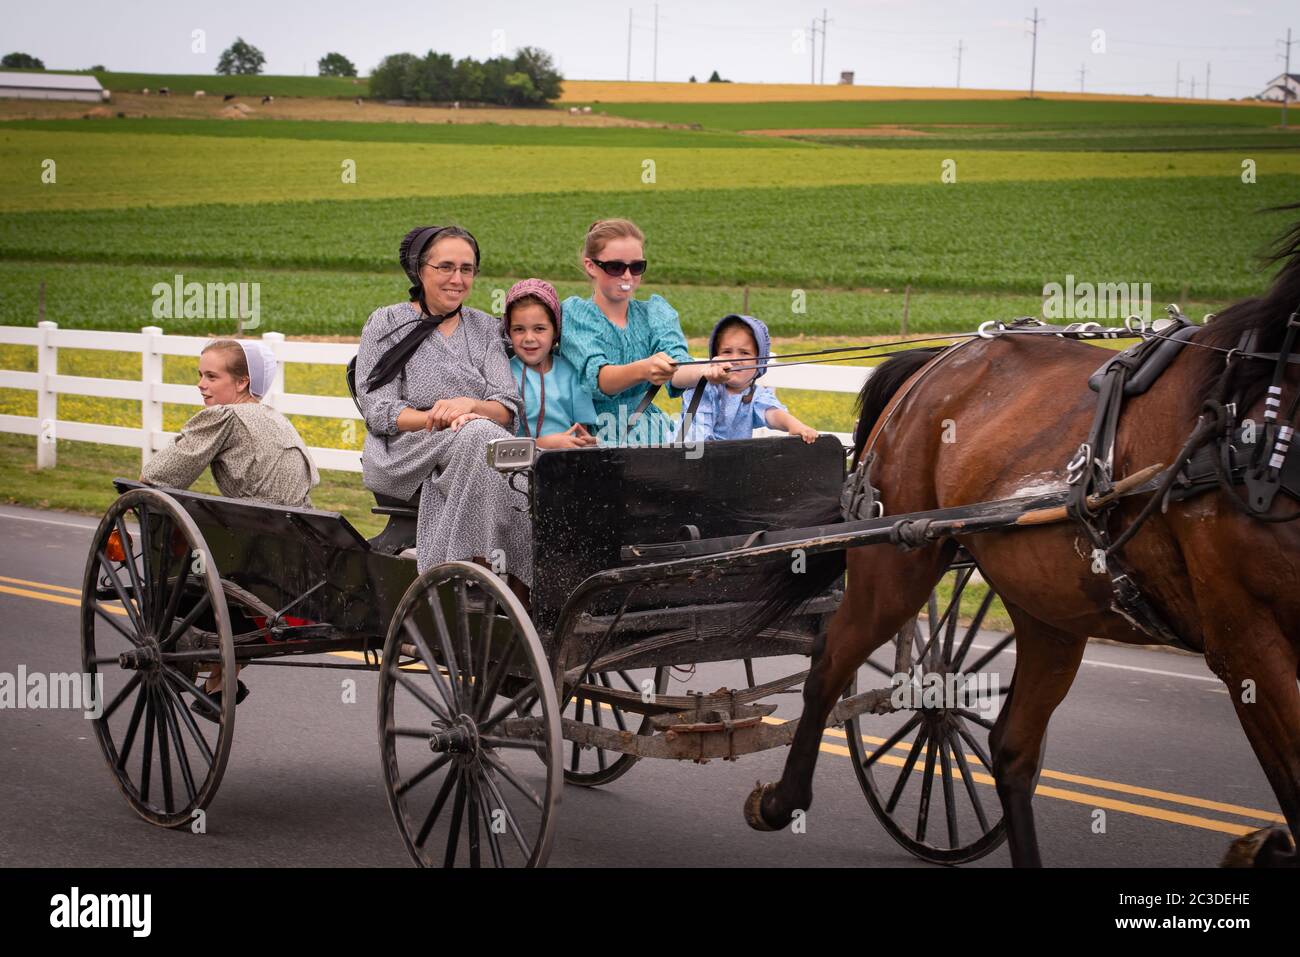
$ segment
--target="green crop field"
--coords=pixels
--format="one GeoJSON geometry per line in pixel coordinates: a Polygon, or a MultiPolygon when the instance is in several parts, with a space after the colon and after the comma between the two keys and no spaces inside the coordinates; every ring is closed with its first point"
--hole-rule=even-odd
{"type": "Polygon", "coordinates": [[[152,134],[352,142],[485,145],[502,146],[561,146],[603,149],[614,147],[648,148],[710,147],[777,149],[807,147],[794,139],[746,136],[741,134],[631,127],[569,127],[538,125],[510,125],[495,123],[359,122],[355,121],[255,119],[233,122],[222,119],[129,118],[90,122],[80,119],[22,120],[0,121],[0,129],[39,130],[60,133],[152,134]]]}
{"type": "Polygon", "coordinates": [[[629,215],[648,231],[649,282],[739,287],[745,284],[790,289],[902,288],[907,283],[924,290],[1038,293],[1047,281],[1063,281],[1067,273],[1094,281],[1150,282],[1163,300],[1189,287],[1192,294],[1213,300],[1249,294],[1263,286],[1255,255],[1284,224],[1280,217],[1259,215],[1258,209],[1294,200],[1300,190],[1300,175],[1267,175],[1254,185],[1223,175],[1206,177],[768,189],[661,190],[286,203],[260,206],[234,205],[11,213],[0,217],[0,256],[11,259],[164,265],[163,277],[192,266],[225,266],[227,282],[257,268],[351,270],[399,281],[394,250],[408,224],[448,219],[465,223],[481,238],[487,274],[501,277],[539,275],[557,281],[578,280],[577,249],[584,229],[599,216],[629,215]]]}
{"type": "Polygon", "coordinates": [[[599,107],[612,114],[637,119],[696,125],[718,130],[852,128],[879,125],[987,124],[1047,128],[1086,126],[1198,127],[1203,126],[1272,126],[1280,122],[1278,109],[1256,105],[1047,100],[1043,99],[990,100],[956,99],[952,100],[846,101],[759,103],[607,103],[599,107]]]}
{"type": "MultiPolygon", "coordinates": [[[[400,196],[437,197],[639,189],[648,195],[680,191],[710,191],[736,188],[939,183],[947,164],[954,164],[957,183],[1068,181],[1106,179],[1175,181],[1182,177],[1236,177],[1241,169],[1239,157],[1220,153],[1126,153],[1022,151],[848,150],[823,147],[736,150],[727,148],[610,147],[595,154],[589,147],[445,145],[372,142],[64,132],[8,128],[0,131],[0,211],[113,208],[323,200],[359,200],[400,196]],[[41,164],[48,159],[56,161],[56,182],[43,181],[41,164]],[[342,175],[350,162],[355,165],[355,183],[342,175]]],[[[1260,177],[1300,173],[1300,153],[1271,151],[1256,158],[1260,177]]]]}

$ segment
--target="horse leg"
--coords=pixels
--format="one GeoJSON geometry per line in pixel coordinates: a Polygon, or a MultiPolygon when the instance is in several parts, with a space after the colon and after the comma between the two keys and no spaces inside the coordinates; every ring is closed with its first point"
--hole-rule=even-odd
{"type": "Polygon", "coordinates": [[[1017,653],[1011,691],[990,735],[991,758],[997,790],[1007,823],[1008,839],[1013,866],[1041,867],[1032,809],[1032,799],[1045,751],[1046,731],[1051,716],[1068,691],[1080,665],[1086,640],[1039,621],[1011,605],[1007,606],[1015,625],[1017,653]]]}
{"type": "Polygon", "coordinates": [[[1207,635],[1206,661],[1226,685],[1244,731],[1271,786],[1289,826],[1291,838],[1280,828],[1265,828],[1234,841],[1223,862],[1224,866],[1297,866],[1300,862],[1294,847],[1300,840],[1300,692],[1297,688],[1297,656],[1294,646],[1286,640],[1271,616],[1260,615],[1248,623],[1234,622],[1231,631],[1214,629],[1207,635]]]}
{"type": "Polygon", "coordinates": [[[954,549],[950,544],[931,546],[903,559],[891,546],[872,546],[851,550],[847,556],[847,581],[844,598],[824,634],[813,643],[811,668],[803,686],[803,709],[780,780],[773,784],[757,784],[745,802],[745,820],[757,830],[778,830],[790,823],[795,810],[807,811],[812,799],[812,779],[828,715],[861,665],[874,650],[891,638],[921,607],[949,564],[954,549]]]}

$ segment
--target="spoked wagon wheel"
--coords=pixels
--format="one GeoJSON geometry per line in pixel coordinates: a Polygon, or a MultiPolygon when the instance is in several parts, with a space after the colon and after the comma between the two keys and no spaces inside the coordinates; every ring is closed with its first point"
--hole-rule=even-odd
{"type": "Polygon", "coordinates": [[[389,805],[411,858],[420,866],[543,866],[549,856],[563,779],[559,708],[548,663],[536,632],[521,604],[495,574],[473,563],[451,562],[427,570],[406,591],[390,623],[380,670],[379,727],[389,805]]]}
{"type": "Polygon", "coordinates": [[[983,642],[978,636],[997,597],[991,588],[973,580],[977,570],[972,561],[954,562],[930,597],[925,619],[915,618],[861,668],[851,688],[888,685],[896,674],[908,676],[895,684],[910,685],[901,710],[885,716],[864,715],[846,722],[845,729],[855,770],[874,814],[893,838],[914,855],[932,863],[957,864],[973,861],[995,849],[1005,838],[1005,826],[993,779],[987,739],[1006,689],[999,674],[986,672],[986,665],[1015,640],[1011,632],[983,642]]]}
{"type": "MultiPolygon", "coordinates": [[[[592,747],[585,747],[574,741],[566,740],[564,780],[574,785],[592,787],[608,784],[625,774],[640,759],[634,755],[592,747]]],[[[601,727],[616,728],[621,731],[636,729],[637,735],[648,735],[654,731],[650,716],[627,711],[610,702],[597,702],[579,687],[562,712],[565,718],[601,727]]],[[[629,691],[638,695],[651,691],[655,694],[665,694],[668,677],[666,667],[596,673],[584,684],[593,689],[602,688],[612,690],[629,691]]]]}
{"type": "Polygon", "coordinates": [[[91,675],[103,713],[93,722],[96,734],[117,784],[135,811],[152,823],[168,827],[184,826],[211,801],[224,774],[233,735],[236,662],[228,610],[218,573],[204,539],[191,518],[172,497],[155,489],[134,489],[117,498],[95,532],[83,580],[81,630],[83,672],[91,675]],[[220,705],[204,692],[200,675],[219,663],[223,671],[220,705]],[[215,723],[192,713],[194,702],[219,717],[215,723]]]}

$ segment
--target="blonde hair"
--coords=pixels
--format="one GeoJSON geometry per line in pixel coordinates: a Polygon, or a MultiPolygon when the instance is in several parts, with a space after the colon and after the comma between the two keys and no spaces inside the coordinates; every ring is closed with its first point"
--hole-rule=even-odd
{"type": "Polygon", "coordinates": [[[616,218],[596,221],[588,230],[580,250],[579,263],[582,267],[584,259],[595,259],[610,241],[619,238],[632,238],[644,244],[645,237],[639,226],[627,219],[616,218]]]}

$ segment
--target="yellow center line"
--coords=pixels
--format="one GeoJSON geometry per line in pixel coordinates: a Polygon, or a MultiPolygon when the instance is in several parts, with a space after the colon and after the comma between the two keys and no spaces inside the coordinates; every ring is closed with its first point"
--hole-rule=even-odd
{"type": "MultiPolygon", "coordinates": [[[[1285,816],[1273,812],[1134,785],[1065,772],[1043,769],[1040,776],[1044,778],[1173,803],[1281,824],[1286,824],[1285,816]]],[[[824,734],[847,740],[846,732],[837,728],[828,728],[824,734]]],[[[862,741],[879,746],[887,739],[862,734],[862,741]]],[[[910,751],[910,744],[899,742],[892,747],[896,750],[910,751]]],[[[979,760],[968,755],[968,759],[973,763],[979,760]]],[[[922,756],[928,753],[928,747],[921,751],[922,756]]]]}
{"type": "MultiPolygon", "coordinates": [[[[1255,827],[1129,802],[1094,794],[1048,786],[1040,783],[1034,794],[1085,805],[1119,811],[1143,817],[1235,835],[1243,835],[1254,831],[1255,827]]],[[[1284,824],[1286,819],[1277,813],[1101,779],[1044,769],[1041,777],[1246,817],[1284,824]]],[[[7,594],[80,608],[81,601],[60,595],[0,585],[0,594],[7,594]]],[[[81,592],[65,587],[0,576],[0,581],[13,582],[77,594],[81,592]]],[[[839,756],[852,756],[847,747],[824,742],[820,746],[821,751],[839,756]]],[[[972,769],[972,780],[993,787],[994,779],[984,772],[972,769]]],[[[879,763],[902,767],[906,760],[890,753],[878,759],[879,763]]],[[[354,660],[365,660],[361,652],[340,651],[329,654],[354,660]]],[[[825,732],[827,736],[847,739],[844,731],[833,727],[825,732]]],[[[125,609],[105,604],[104,609],[117,615],[126,615],[125,609]]],[[[863,742],[879,745],[886,739],[863,735],[863,742]]],[[[779,724],[785,722],[781,719],[765,717],[764,722],[779,724]]],[[[924,773],[919,761],[912,770],[917,773],[924,773]]],[[[900,749],[911,745],[897,744],[895,748],[900,749]]]]}
{"type": "Polygon", "coordinates": [[[81,589],[8,577],[4,576],[0,576],[0,582],[5,582],[14,585],[21,585],[74,595],[81,595],[81,589]]]}

